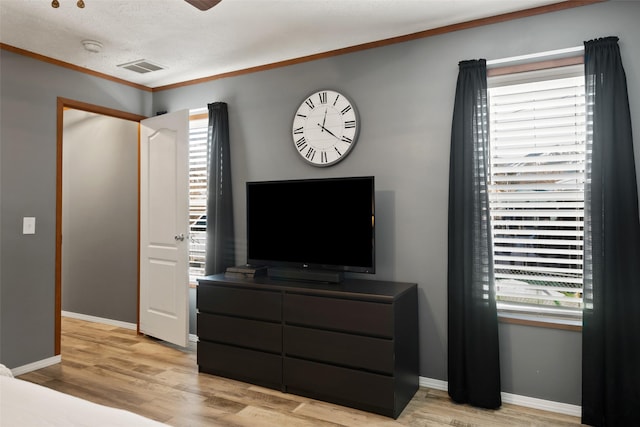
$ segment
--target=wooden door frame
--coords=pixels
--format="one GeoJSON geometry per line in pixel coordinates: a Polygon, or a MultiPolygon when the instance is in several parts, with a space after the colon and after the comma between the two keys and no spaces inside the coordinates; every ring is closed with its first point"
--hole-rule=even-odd
{"type": "MultiPolygon", "coordinates": [[[[62,306],[61,301],[62,291],[62,187],[63,145],[64,109],[74,109],[116,118],[138,122],[148,117],[127,112],[91,104],[66,98],[58,97],[57,102],[56,143],[56,241],[55,268],[55,290],[54,333],[55,337],[54,352],[56,356],[61,354],[61,320],[62,306]]],[[[139,330],[139,272],[140,250],[139,238],[140,218],[140,125],[138,126],[138,246],[137,250],[138,256],[138,279],[137,283],[138,301],[138,317],[137,324],[139,330]]]]}

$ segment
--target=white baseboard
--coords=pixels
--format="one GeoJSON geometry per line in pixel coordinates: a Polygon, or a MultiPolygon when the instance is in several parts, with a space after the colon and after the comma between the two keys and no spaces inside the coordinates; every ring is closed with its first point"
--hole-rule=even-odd
{"type": "Polygon", "coordinates": [[[429,378],[423,377],[419,377],[419,386],[438,390],[447,391],[448,389],[448,383],[445,381],[429,378]]]}
{"type": "Polygon", "coordinates": [[[61,356],[57,355],[49,358],[38,361],[25,365],[11,369],[11,371],[14,376],[18,376],[29,372],[47,367],[61,362],[61,356]]]}
{"type": "Polygon", "coordinates": [[[197,344],[198,340],[198,336],[195,334],[189,334],[188,340],[191,342],[196,342],[197,344]]]}
{"type": "Polygon", "coordinates": [[[582,409],[581,411],[581,406],[546,400],[502,392],[501,394],[502,402],[516,405],[558,413],[577,417],[581,417],[582,409]]]}
{"type": "MultiPolygon", "coordinates": [[[[508,393],[502,392],[501,394],[502,402],[515,405],[573,416],[580,417],[581,415],[581,406],[546,400],[508,393]]],[[[422,387],[445,391],[449,390],[447,381],[440,380],[423,377],[419,377],[419,385],[422,387]]]]}
{"type": "Polygon", "coordinates": [[[137,324],[99,317],[84,314],[65,311],[62,311],[62,316],[87,321],[98,323],[106,324],[131,330],[137,330],[137,324]]]}

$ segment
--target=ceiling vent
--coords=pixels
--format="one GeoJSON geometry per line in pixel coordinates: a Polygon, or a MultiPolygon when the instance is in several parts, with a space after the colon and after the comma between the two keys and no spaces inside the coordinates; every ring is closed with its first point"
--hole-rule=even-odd
{"type": "Polygon", "coordinates": [[[124,68],[141,74],[165,69],[166,68],[159,65],[143,59],[139,60],[127,63],[118,65],[118,67],[124,68]]]}

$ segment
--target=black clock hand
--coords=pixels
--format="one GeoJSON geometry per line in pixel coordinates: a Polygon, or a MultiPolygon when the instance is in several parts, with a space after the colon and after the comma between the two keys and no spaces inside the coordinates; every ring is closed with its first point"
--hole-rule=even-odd
{"type": "Polygon", "coordinates": [[[321,126],[323,132],[325,130],[324,126],[326,122],[327,110],[326,108],[325,111],[325,112],[322,125],[321,126]]]}
{"type": "Polygon", "coordinates": [[[318,122],[318,127],[319,125],[322,129],[322,130],[327,132],[331,135],[337,139],[341,139],[339,138],[332,132],[319,123],[318,122]]]}

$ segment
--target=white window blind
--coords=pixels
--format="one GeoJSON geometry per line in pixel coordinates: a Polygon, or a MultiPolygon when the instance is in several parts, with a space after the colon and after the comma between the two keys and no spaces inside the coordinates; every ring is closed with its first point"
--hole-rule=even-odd
{"type": "Polygon", "coordinates": [[[585,154],[586,123],[585,118],[584,76],[575,74],[576,68],[570,67],[570,76],[552,77],[547,73],[531,73],[518,77],[522,82],[509,82],[509,77],[494,81],[496,87],[489,88],[491,153],[489,196],[493,234],[494,268],[497,304],[500,311],[577,319],[582,317],[585,154]]]}
{"type": "Polygon", "coordinates": [[[206,241],[206,212],[207,190],[207,143],[208,121],[206,113],[196,114],[192,110],[189,129],[189,210],[190,232],[189,263],[189,275],[190,283],[196,283],[197,278],[204,276],[206,241]]]}

